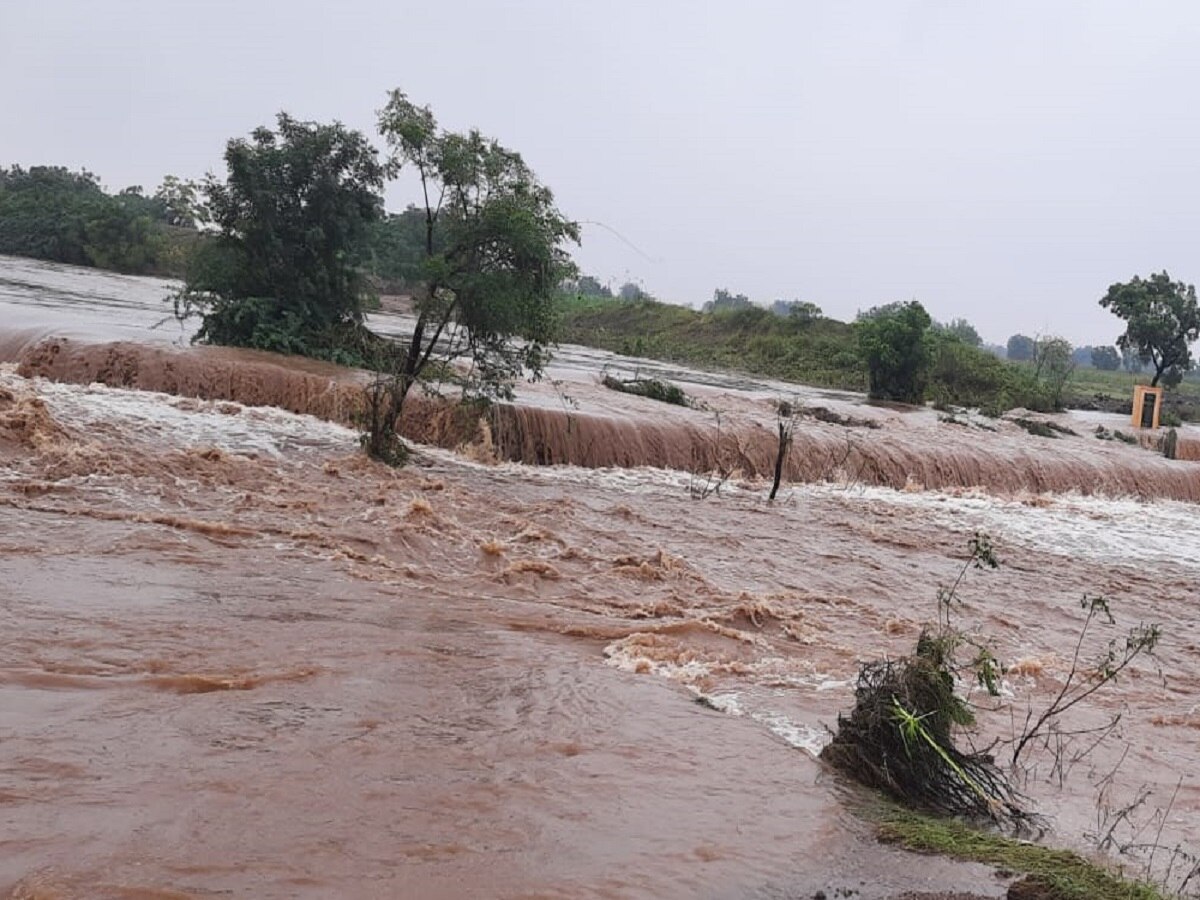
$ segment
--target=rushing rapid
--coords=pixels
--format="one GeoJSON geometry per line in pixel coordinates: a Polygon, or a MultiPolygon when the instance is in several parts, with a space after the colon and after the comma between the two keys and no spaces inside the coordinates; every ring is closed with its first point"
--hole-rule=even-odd
{"type": "Polygon", "coordinates": [[[1119,625],[1098,629],[1084,645],[1091,655],[1138,621],[1162,623],[1160,649],[1071,722],[1082,728],[1121,712],[1118,730],[1088,753],[1039,748],[1021,786],[1048,820],[1049,841],[1093,852],[1106,840],[1134,872],[1147,861],[1133,846],[1156,834],[1159,868],[1195,847],[1200,784],[1190,773],[1200,721],[1199,585],[1200,581],[1200,465],[1094,437],[1084,416],[1061,418],[1079,434],[1048,441],[1002,423],[870,407],[849,395],[700,375],[685,386],[707,409],[670,409],[599,388],[589,352],[565,353],[551,383],[521,386],[517,403],[467,423],[426,402],[405,426],[429,442],[409,469],[393,471],[364,460],[352,428],[359,374],[260,354],[187,348],[151,330],[162,285],[8,260],[0,309],[0,615],[0,889],[13,897],[793,897],[852,888],[865,898],[950,889],[1001,897],[1006,887],[987,868],[909,857],[876,843],[845,806],[848,790],[813,758],[848,705],[860,661],[904,653],[936,611],[936,590],[957,578],[976,530],[992,535],[1002,568],[966,574],[958,617],[995,641],[1009,706],[980,718],[988,737],[1009,738],[1027,707],[1042,708],[1070,672],[1085,592],[1109,595],[1119,625]],[[801,419],[782,500],[767,504],[764,479],[774,462],[773,400],[782,397],[859,422],[801,419]]]}

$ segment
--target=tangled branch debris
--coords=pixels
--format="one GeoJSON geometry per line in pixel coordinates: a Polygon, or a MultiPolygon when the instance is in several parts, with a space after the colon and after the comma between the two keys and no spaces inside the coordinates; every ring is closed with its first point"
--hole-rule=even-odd
{"type": "Polygon", "coordinates": [[[987,752],[963,752],[954,743],[954,729],[972,725],[975,717],[967,704],[955,695],[948,641],[926,632],[920,636],[914,655],[902,659],[870,662],[860,669],[852,714],[839,717],[837,733],[820,755],[835,768],[867,786],[884,791],[909,806],[939,814],[989,820],[1015,825],[1032,819],[1021,805],[1023,800],[987,752]]]}

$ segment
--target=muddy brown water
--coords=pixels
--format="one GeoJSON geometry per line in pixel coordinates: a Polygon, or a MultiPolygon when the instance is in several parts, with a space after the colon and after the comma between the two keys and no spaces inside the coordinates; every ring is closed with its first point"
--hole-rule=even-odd
{"type": "MultiPolygon", "coordinates": [[[[519,465],[476,440],[462,454],[424,449],[417,465],[398,473],[367,463],[338,423],[253,404],[264,395],[206,398],[72,384],[18,375],[19,356],[66,336],[73,347],[113,340],[7,296],[31,318],[0,332],[0,891],[14,897],[809,897],[841,888],[891,898],[909,890],[1003,895],[1005,885],[986,868],[915,857],[878,845],[846,807],[851,792],[812,758],[850,702],[859,660],[905,652],[961,567],[967,540],[977,529],[992,533],[1004,566],[965,580],[963,623],[994,636],[999,657],[1010,664],[1004,709],[983,714],[984,734],[1009,737],[1014,716],[1052,697],[1069,669],[1084,591],[1107,593],[1122,624],[1159,621],[1165,629],[1157,664],[1141,665],[1071,721],[1077,728],[1122,712],[1120,734],[1056,769],[1054,752],[1038,749],[1022,784],[1048,822],[1047,841],[1091,852],[1110,827],[1113,842],[1162,844],[1155,865],[1163,870],[1170,848],[1196,849],[1200,783],[1193,774],[1200,731],[1200,523],[1195,505],[1171,495],[1191,483],[1189,466],[1080,436],[1054,444],[1054,456],[1006,425],[971,444],[955,430],[942,442],[976,453],[997,472],[981,487],[829,472],[767,504],[744,438],[742,466],[717,496],[692,500],[696,473],[663,468],[519,465]],[[1131,489],[1084,492],[1078,478],[1049,491],[1028,486],[1084,462],[1103,484],[1131,489]],[[1123,825],[1116,812],[1144,789],[1152,792],[1123,825]]],[[[556,411],[558,392],[529,387],[529,409],[602,421],[634,417],[671,447],[684,427],[702,428],[698,411],[661,411],[576,379],[579,407],[556,411]]],[[[920,456],[920,428],[938,429],[933,415],[864,412],[853,396],[825,395],[820,402],[883,420],[883,429],[861,429],[862,456],[890,460],[898,472],[920,456]]],[[[330,403],[329,373],[301,365],[291,376],[263,367],[291,365],[229,356],[226,392],[286,383],[305,403],[330,403]]],[[[766,416],[769,385],[695,385],[746,433],[766,416]]],[[[836,425],[808,424],[814,447],[846,440],[836,425]]],[[[84,312],[92,274],[67,270],[84,312]]],[[[93,381],[91,369],[57,372],[62,382],[93,381]]],[[[1085,650],[1094,654],[1118,629],[1099,630],[1085,650]]],[[[132,339],[146,357],[165,341],[132,339]]],[[[1132,870],[1146,863],[1131,847],[1122,858],[1132,870]]]]}

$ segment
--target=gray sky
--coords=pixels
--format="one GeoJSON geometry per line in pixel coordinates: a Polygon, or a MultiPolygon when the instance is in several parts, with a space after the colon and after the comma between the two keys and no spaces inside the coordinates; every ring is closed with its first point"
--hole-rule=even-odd
{"type": "MultiPolygon", "coordinates": [[[[477,127],[524,154],[570,217],[613,227],[646,254],[635,251],[603,228],[585,224],[582,267],[615,285],[633,279],[663,299],[699,304],[723,286],[765,303],[779,297],[811,300],[839,319],[882,302],[918,298],[936,318],[967,317],[989,341],[1003,342],[1014,331],[1062,334],[1079,343],[1109,342],[1122,327],[1096,303],[1111,282],[1167,268],[1176,279],[1200,281],[1200,126],[1195,95],[1200,83],[1200,2],[1072,2],[664,2],[350,0],[343,2],[224,0],[1,0],[0,16],[0,163],[86,165],[112,189],[138,183],[152,190],[167,172],[193,178],[221,167],[223,143],[286,110],[304,119],[340,120],[370,132],[387,88],[400,86],[452,128],[477,127]]],[[[400,183],[388,192],[389,207],[399,209],[414,196],[400,183]]]]}

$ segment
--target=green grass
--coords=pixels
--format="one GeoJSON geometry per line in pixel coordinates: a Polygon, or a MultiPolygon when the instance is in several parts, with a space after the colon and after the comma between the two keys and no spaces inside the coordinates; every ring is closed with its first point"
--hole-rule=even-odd
{"type": "Polygon", "coordinates": [[[1103,866],[1094,863],[1071,851],[1059,850],[978,830],[955,820],[941,819],[902,809],[891,804],[880,803],[862,811],[875,824],[880,840],[920,853],[933,853],[957,859],[996,866],[1016,874],[1030,875],[1051,891],[1055,900],[1166,900],[1166,895],[1150,885],[1126,880],[1103,866]]]}
{"type": "Polygon", "coordinates": [[[866,391],[867,372],[856,351],[851,325],[829,319],[818,319],[805,323],[779,317],[762,308],[706,315],[688,308],[648,300],[625,302],[571,297],[560,305],[560,341],[595,347],[617,353],[676,362],[710,370],[731,370],[812,385],[866,391]]]}
{"type": "MultiPolygon", "coordinates": [[[[1134,385],[1150,383],[1150,374],[1132,374],[1122,370],[1104,371],[1092,368],[1077,368],[1073,374],[1065,393],[1068,406],[1088,408],[1093,406],[1110,411],[1128,411],[1131,407],[1134,385]]],[[[1177,386],[1166,391],[1164,399],[1164,424],[1168,424],[1168,414],[1173,414],[1187,421],[1200,421],[1200,372],[1193,372],[1177,386]]]]}
{"type": "MultiPolygon", "coordinates": [[[[796,383],[865,392],[869,383],[852,324],[821,317],[806,320],[777,316],[762,307],[706,314],[684,307],[648,300],[628,302],[606,299],[563,296],[559,306],[560,340],[629,355],[670,361],[704,369],[740,372],[796,383]]],[[[940,405],[978,406],[997,414],[1017,405],[1044,411],[1049,408],[1048,398],[1027,367],[1009,364],[983,351],[952,340],[936,339],[927,397],[940,405]]]]}

